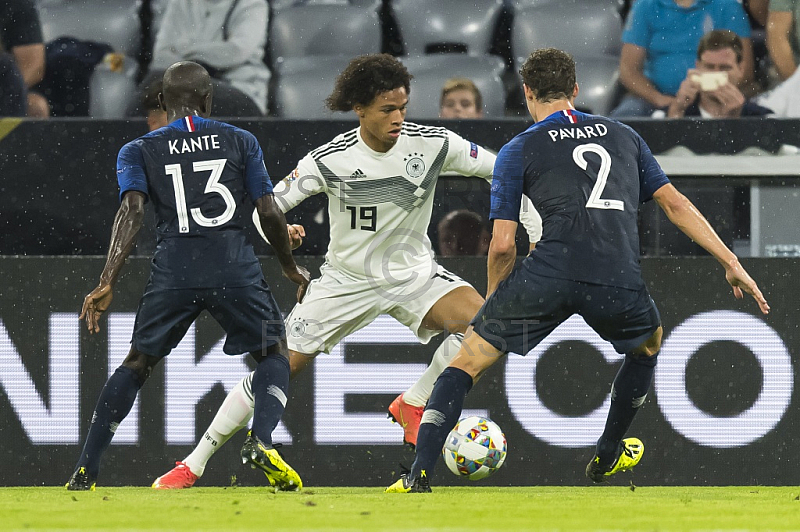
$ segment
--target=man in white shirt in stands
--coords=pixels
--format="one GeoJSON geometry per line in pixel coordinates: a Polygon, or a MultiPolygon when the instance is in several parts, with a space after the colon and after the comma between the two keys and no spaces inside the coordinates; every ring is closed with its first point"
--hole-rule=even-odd
{"type": "Polygon", "coordinates": [[[756,100],[759,105],[769,108],[774,112],[773,117],[794,118],[800,118],[800,69],[796,69],[790,77],[770,91],[757,97],[756,100]]]}
{"type": "MultiPolygon", "coordinates": [[[[268,19],[268,4],[266,0],[171,0],[167,5],[154,40],[153,58],[149,71],[160,80],[160,72],[176,62],[188,60],[202,64],[215,80],[215,113],[220,116],[255,116],[267,114],[267,89],[271,74],[263,59],[267,39],[268,19]]],[[[154,80],[145,80],[145,87],[154,80]]]]}
{"type": "MultiPolygon", "coordinates": [[[[435,262],[427,232],[432,212],[434,192],[439,175],[444,172],[491,179],[496,155],[444,128],[417,125],[404,121],[409,98],[411,76],[399,60],[384,53],[354,58],[340,75],[326,105],[333,111],[356,112],[360,125],[305,155],[295,170],[274,189],[276,201],[285,213],[310,196],[323,192],[329,197],[330,243],[320,277],[312,281],[302,302],[298,303],[285,320],[292,376],[303,370],[320,353],[327,353],[344,338],[369,324],[382,314],[388,314],[406,326],[424,343],[444,331],[448,334],[434,354],[431,365],[411,388],[399,396],[388,409],[392,418],[403,425],[405,442],[415,446],[420,417],[438,376],[458,350],[469,322],[485,301],[472,286],[435,262]]],[[[153,483],[155,489],[188,488],[200,477],[210,456],[252,417],[251,375],[246,377],[229,394],[199,445],[185,460],[153,483]]],[[[541,219],[529,201],[522,204],[520,216],[533,243],[541,237],[541,219]]],[[[296,242],[298,226],[288,228],[296,242]]]]}

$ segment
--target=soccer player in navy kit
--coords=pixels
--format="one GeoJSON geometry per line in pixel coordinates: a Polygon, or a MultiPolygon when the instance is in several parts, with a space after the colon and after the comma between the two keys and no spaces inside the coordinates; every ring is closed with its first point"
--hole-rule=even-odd
{"type": "Polygon", "coordinates": [[[271,445],[271,435],[285,408],[289,377],[288,353],[282,315],[267,286],[259,263],[244,231],[255,203],[263,230],[273,245],[285,276],[298,285],[300,299],[309,283],[309,272],[294,263],[284,215],[275,203],[262,152],[252,133],[209,119],[212,95],[211,79],[203,67],[190,61],[173,64],[164,75],[161,102],[168,115],[169,125],[130,142],[120,150],[117,166],[121,205],[114,222],[108,258],[98,286],[85,299],[81,315],[91,333],[99,332],[98,319],[111,303],[112,290],[142,222],[144,202],[151,199],[156,211],[158,240],[149,280],[137,312],[130,353],[108,380],[98,401],[85,444],[67,488],[71,490],[94,490],[101,457],[118,426],[130,410],[138,392],[155,365],[177,345],[198,315],[206,309],[228,334],[223,350],[228,354],[250,353],[258,363],[253,382],[255,409],[252,431],[242,449],[242,460],[263,470],[271,484],[287,491],[301,488],[301,479],[271,445]]]}
{"type": "Polygon", "coordinates": [[[535,124],[506,144],[499,153],[494,170],[491,207],[494,229],[488,257],[488,298],[472,322],[459,352],[439,377],[424,412],[419,430],[416,459],[410,471],[389,487],[386,492],[430,492],[429,477],[449,433],[458,420],[466,394],[483,372],[509,352],[525,355],[571,315],[578,314],[625,358],[612,386],[612,401],[606,424],[585,474],[596,483],[636,465],[642,457],[643,443],[635,437],[622,440],[650,386],[662,337],[659,313],[646,288],[640,272],[637,221],[638,203],[654,198],[673,223],[721,262],[736,298],[743,297],[742,290],[752,295],[765,315],[770,309],[756,284],[693,204],[672,186],[641,137],[629,127],[612,120],[575,111],[572,103],[578,92],[573,58],[560,50],[544,49],[533,52],[521,68],[527,105],[535,124]],[[543,236],[534,251],[512,272],[516,256],[514,240],[521,194],[525,193],[543,218],[543,236]]]}

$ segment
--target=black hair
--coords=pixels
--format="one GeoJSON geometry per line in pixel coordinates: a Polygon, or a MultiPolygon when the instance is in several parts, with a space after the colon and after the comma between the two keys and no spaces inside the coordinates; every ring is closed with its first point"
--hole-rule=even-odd
{"type": "Polygon", "coordinates": [[[410,82],[412,76],[401,62],[389,54],[373,54],[359,56],[352,60],[337,78],[333,92],[326,100],[327,107],[333,111],[349,112],[357,105],[367,106],[373,102],[378,95],[401,87],[405,88],[407,94],[410,94],[410,82]]]}

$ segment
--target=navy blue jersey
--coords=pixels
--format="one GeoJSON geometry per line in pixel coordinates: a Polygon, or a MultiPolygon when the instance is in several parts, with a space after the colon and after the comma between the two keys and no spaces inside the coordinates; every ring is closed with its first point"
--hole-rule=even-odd
{"type": "Polygon", "coordinates": [[[153,203],[156,215],[158,241],[152,264],[151,279],[154,285],[163,288],[202,288],[247,286],[263,279],[262,270],[243,228],[250,222],[255,201],[273,191],[258,142],[251,133],[227,124],[190,115],[126,144],[119,152],[117,170],[121,198],[127,191],[141,191],[153,203]]]}
{"type": "Polygon", "coordinates": [[[669,181],[642,138],[628,126],[607,118],[567,110],[555,113],[524,131],[503,147],[496,160],[492,185],[491,218],[517,221],[523,192],[531,199],[543,219],[543,236],[528,260],[540,275],[636,290],[643,286],[639,262],[639,244],[637,217],[639,204],[652,198],[653,193],[669,181]]]}

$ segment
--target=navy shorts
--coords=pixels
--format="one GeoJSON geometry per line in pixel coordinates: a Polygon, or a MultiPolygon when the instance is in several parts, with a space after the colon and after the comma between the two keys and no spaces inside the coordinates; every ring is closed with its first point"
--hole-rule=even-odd
{"type": "Polygon", "coordinates": [[[644,284],[639,290],[599,285],[538,275],[524,265],[514,269],[510,275],[487,300],[472,321],[475,332],[498,350],[525,355],[537,345],[560,324],[575,313],[581,315],[589,326],[620,353],[628,353],[646,341],[660,327],[660,315],[644,284]]]}
{"type": "Polygon", "coordinates": [[[225,331],[227,335],[223,350],[226,354],[235,355],[258,351],[285,339],[285,330],[281,312],[266,282],[262,280],[257,284],[241,287],[197,289],[164,289],[148,284],[140,301],[136,316],[132,341],[133,347],[142,353],[156,357],[165,357],[181,341],[190,326],[203,310],[207,310],[225,331]]]}

